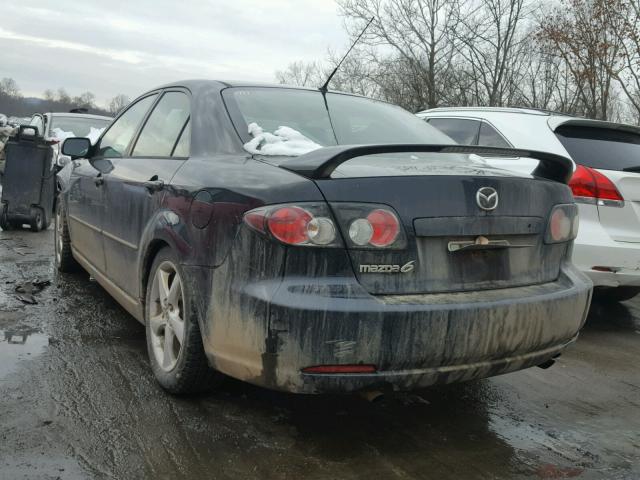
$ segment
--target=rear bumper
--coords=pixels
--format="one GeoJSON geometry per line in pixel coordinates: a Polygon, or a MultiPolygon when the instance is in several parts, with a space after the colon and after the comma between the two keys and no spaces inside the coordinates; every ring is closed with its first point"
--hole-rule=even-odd
{"type": "Polygon", "coordinates": [[[595,286],[617,287],[622,286],[640,286],[640,243],[622,242],[613,240],[599,221],[595,206],[580,204],[580,231],[578,237],[574,243],[573,263],[590,278],[595,286]],[[593,267],[607,267],[613,271],[602,271],[594,270],[593,267]]]}
{"type": "MultiPolygon", "coordinates": [[[[575,339],[585,320],[591,296],[591,282],[573,266],[564,264],[558,281],[540,285],[478,292],[420,295],[372,296],[351,280],[345,278],[285,279],[276,290],[264,284],[253,284],[242,288],[243,305],[252,305],[251,311],[233,318],[242,323],[241,335],[231,335],[234,325],[205,327],[203,331],[226,333],[228,337],[205,338],[205,349],[213,366],[224,373],[269,388],[300,393],[348,392],[371,388],[399,390],[408,390],[440,383],[457,382],[505,373],[540,364],[557,355],[575,339]],[[305,374],[302,369],[310,366],[336,364],[374,364],[378,373],[368,374],[305,374]],[[264,323],[257,312],[265,312],[270,321],[264,323]],[[250,320],[244,315],[258,315],[250,320]]],[[[213,320],[225,322],[220,316],[213,320]]]]}

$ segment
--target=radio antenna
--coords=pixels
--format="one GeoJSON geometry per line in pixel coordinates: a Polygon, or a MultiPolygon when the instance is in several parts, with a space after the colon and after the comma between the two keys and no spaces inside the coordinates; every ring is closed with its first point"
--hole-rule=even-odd
{"type": "Polygon", "coordinates": [[[369,26],[373,21],[375,17],[371,17],[371,18],[362,31],[353,43],[349,49],[331,73],[324,84],[319,89],[323,94],[327,92],[329,83],[332,79],[346,58],[364,34],[369,26]]]}

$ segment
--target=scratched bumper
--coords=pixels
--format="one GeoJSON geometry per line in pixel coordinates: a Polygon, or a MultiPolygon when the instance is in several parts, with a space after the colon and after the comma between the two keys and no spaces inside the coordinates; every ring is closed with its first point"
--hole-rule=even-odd
{"type": "Polygon", "coordinates": [[[243,285],[239,310],[219,311],[218,323],[227,327],[205,336],[205,349],[213,366],[224,373],[268,388],[301,393],[347,392],[370,388],[408,390],[436,384],[470,380],[518,370],[540,364],[557,355],[576,338],[585,320],[591,297],[591,281],[570,264],[563,264],[558,281],[534,286],[485,291],[443,294],[371,296],[352,279],[344,277],[309,278],[305,277],[286,278],[274,286],[272,282],[243,285]],[[378,368],[376,374],[305,374],[300,370],[311,365],[372,364],[378,368]]]}

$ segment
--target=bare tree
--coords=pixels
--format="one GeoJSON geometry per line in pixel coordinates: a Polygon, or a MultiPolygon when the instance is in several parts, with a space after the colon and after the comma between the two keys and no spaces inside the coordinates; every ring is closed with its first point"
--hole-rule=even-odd
{"type": "Polygon", "coordinates": [[[326,76],[324,73],[322,65],[318,62],[314,62],[294,61],[288,65],[286,69],[282,71],[277,71],[275,74],[278,83],[301,86],[318,87],[322,85],[326,76]]]}
{"type": "Polygon", "coordinates": [[[50,102],[56,101],[55,100],[55,93],[54,91],[50,89],[46,89],[43,94],[45,101],[50,102]]]}
{"type": "Polygon", "coordinates": [[[57,91],[57,97],[56,101],[65,104],[70,104],[71,102],[71,98],[64,88],[60,87],[57,91]]]}
{"type": "Polygon", "coordinates": [[[4,77],[0,81],[0,94],[3,94],[9,97],[15,98],[20,96],[20,90],[16,82],[13,78],[4,77]]]}
{"type": "Polygon", "coordinates": [[[525,18],[531,16],[533,11],[533,3],[527,0],[479,0],[472,14],[463,19],[464,28],[458,34],[464,46],[458,50],[465,63],[465,68],[475,99],[474,103],[492,106],[501,106],[508,102],[509,92],[513,97],[516,91],[515,86],[521,81],[522,69],[526,64],[527,50],[526,36],[522,26],[525,18]]]}
{"type": "Polygon", "coordinates": [[[610,8],[605,13],[610,24],[616,26],[613,32],[616,36],[620,46],[622,62],[614,68],[609,71],[620,86],[633,109],[636,123],[640,123],[640,0],[622,0],[618,2],[617,8],[610,8]]]}
{"type": "Polygon", "coordinates": [[[117,115],[120,111],[130,103],[129,97],[123,94],[118,94],[110,100],[108,107],[109,112],[113,115],[117,115]]]}
{"type": "Polygon", "coordinates": [[[559,6],[552,15],[542,21],[537,38],[550,56],[556,54],[562,59],[575,86],[582,105],[583,113],[590,118],[608,119],[612,98],[612,81],[622,59],[622,41],[615,32],[620,26],[615,18],[609,14],[610,9],[622,8],[620,0],[562,0],[559,6]]]}
{"type": "MultiPolygon", "coordinates": [[[[384,66],[385,71],[393,70],[392,65],[395,60],[405,74],[409,73],[411,78],[407,77],[408,83],[420,84],[419,92],[420,102],[423,106],[436,107],[444,96],[447,87],[442,80],[447,76],[452,64],[451,60],[455,52],[456,37],[451,34],[458,28],[461,16],[466,10],[467,0],[337,0],[342,14],[350,20],[350,33],[355,37],[367,21],[374,19],[362,40],[363,44],[373,48],[382,47],[387,50],[388,55],[371,55],[371,59],[384,66]]],[[[398,82],[399,78],[395,76],[394,83],[398,82]]]]}

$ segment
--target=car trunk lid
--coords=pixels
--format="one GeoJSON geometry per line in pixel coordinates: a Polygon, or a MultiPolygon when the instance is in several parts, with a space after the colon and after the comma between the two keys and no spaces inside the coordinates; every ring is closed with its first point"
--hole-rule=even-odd
{"type": "Polygon", "coordinates": [[[571,191],[562,183],[510,172],[492,167],[479,157],[456,153],[446,154],[427,152],[395,152],[365,155],[336,165],[329,174],[325,172],[314,180],[331,206],[348,249],[350,260],[359,282],[372,294],[411,294],[494,289],[550,282],[558,277],[561,260],[566,254],[567,244],[548,245],[543,242],[547,219],[554,204],[572,203],[571,191]],[[407,241],[403,248],[362,248],[349,242],[348,234],[349,226],[341,220],[341,210],[354,203],[386,205],[396,212],[404,229],[407,241]],[[486,210],[478,205],[478,191],[485,188],[495,189],[499,199],[495,208],[486,210]]]}

